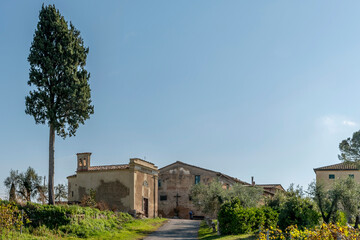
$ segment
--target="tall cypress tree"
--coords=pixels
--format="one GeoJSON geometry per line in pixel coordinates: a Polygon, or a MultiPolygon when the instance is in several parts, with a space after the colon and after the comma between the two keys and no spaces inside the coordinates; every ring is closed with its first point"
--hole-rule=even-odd
{"type": "Polygon", "coordinates": [[[89,82],[90,75],[85,68],[87,55],[89,50],[84,44],[79,32],[73,25],[66,22],[54,5],[45,6],[43,5],[39,15],[39,21],[36,28],[28,59],[30,66],[29,78],[28,85],[33,87],[26,99],[26,108],[25,113],[33,116],[35,120],[36,124],[48,124],[50,130],[49,139],[49,176],[48,180],[49,198],[49,204],[54,204],[54,153],[55,133],[63,138],[74,136],[80,124],[84,124],[85,120],[90,118],[90,115],[94,113],[94,108],[91,104],[91,98],[89,82]]]}

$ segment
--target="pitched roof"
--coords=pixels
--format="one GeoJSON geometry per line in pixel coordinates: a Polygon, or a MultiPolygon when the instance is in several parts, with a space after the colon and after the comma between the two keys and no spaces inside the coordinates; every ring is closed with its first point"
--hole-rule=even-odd
{"type": "Polygon", "coordinates": [[[318,168],[314,168],[314,172],[319,171],[336,170],[359,170],[359,166],[358,168],[357,164],[348,162],[342,162],[344,163],[335,164],[321,167],[318,168]]]}
{"type": "Polygon", "coordinates": [[[220,172],[215,171],[207,169],[192,165],[179,161],[177,161],[173,163],[163,167],[159,169],[159,172],[163,169],[167,168],[178,163],[188,166],[192,167],[206,171],[214,173],[219,176],[223,176],[223,177],[239,183],[246,185],[250,185],[249,183],[242,181],[238,179],[222,173],[220,172]]]}
{"type": "Polygon", "coordinates": [[[280,184],[256,184],[256,186],[258,186],[266,188],[275,188],[280,187],[284,192],[285,190],[282,186],[281,184],[280,184]]]}

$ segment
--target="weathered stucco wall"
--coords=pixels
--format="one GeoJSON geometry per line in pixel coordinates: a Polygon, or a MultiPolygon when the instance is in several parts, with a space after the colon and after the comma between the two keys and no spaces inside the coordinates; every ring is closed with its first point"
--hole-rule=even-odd
{"type": "MultiPolygon", "coordinates": [[[[159,177],[160,184],[159,189],[159,215],[170,218],[176,216],[176,215],[181,218],[189,218],[189,211],[192,210],[195,216],[207,216],[195,207],[190,197],[190,189],[195,183],[195,177],[196,175],[200,176],[200,182],[204,184],[208,184],[218,177],[216,172],[189,166],[181,163],[176,163],[161,169],[160,168],[159,177]]],[[[223,182],[225,189],[227,184],[231,185],[234,183],[220,177],[219,180],[223,182]]]]}
{"type": "Polygon", "coordinates": [[[69,201],[80,202],[85,194],[89,195],[91,189],[96,190],[96,201],[98,202],[102,201],[108,204],[110,208],[114,208],[123,211],[129,211],[132,207],[130,203],[133,201],[133,181],[131,181],[131,174],[129,170],[118,170],[114,171],[86,171],[77,173],[76,177],[72,177],[68,178],[69,194],[69,201]]]}
{"type": "Polygon", "coordinates": [[[323,170],[321,171],[316,171],[316,182],[319,183],[323,184],[326,189],[330,189],[333,183],[338,179],[344,179],[348,177],[350,176],[348,175],[354,175],[354,180],[359,183],[360,183],[360,171],[358,170],[323,170]],[[335,176],[335,179],[329,179],[329,175],[332,174],[335,176]]]}

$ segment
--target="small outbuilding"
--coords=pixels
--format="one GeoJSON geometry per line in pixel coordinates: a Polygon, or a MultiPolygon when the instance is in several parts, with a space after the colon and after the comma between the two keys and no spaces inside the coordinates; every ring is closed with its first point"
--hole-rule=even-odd
{"type": "Polygon", "coordinates": [[[96,202],[102,202],[108,205],[111,209],[115,209],[119,211],[128,212],[134,215],[141,215],[147,217],[157,217],[158,207],[158,168],[154,164],[138,158],[131,158],[128,164],[111,165],[95,166],[91,166],[90,161],[91,153],[77,153],[77,169],[76,174],[68,177],[68,199],[69,203],[80,203],[85,196],[90,194],[91,189],[95,191],[95,198],[96,202]]]}

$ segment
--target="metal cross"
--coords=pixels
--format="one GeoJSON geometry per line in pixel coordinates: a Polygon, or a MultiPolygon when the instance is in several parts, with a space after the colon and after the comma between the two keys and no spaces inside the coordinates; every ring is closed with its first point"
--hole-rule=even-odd
{"type": "Polygon", "coordinates": [[[173,197],[176,197],[176,207],[178,207],[178,201],[179,197],[182,197],[180,196],[179,196],[178,192],[176,196],[173,197]]]}

